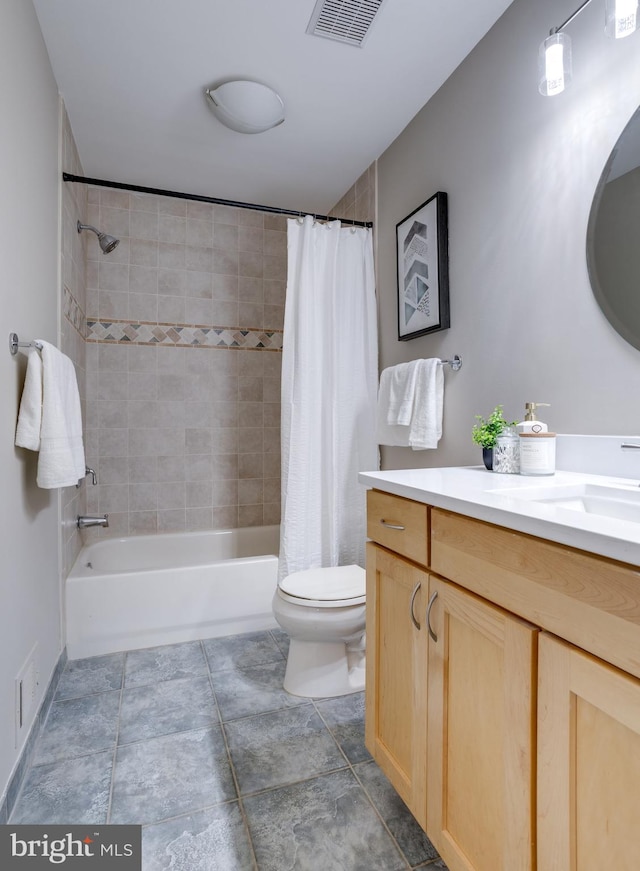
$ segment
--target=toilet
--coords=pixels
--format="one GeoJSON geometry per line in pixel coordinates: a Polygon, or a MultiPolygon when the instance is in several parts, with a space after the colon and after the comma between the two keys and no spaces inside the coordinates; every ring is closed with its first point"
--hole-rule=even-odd
{"type": "Polygon", "coordinates": [[[365,673],[365,571],[359,565],[350,565],[306,570],[293,573],[280,582],[273,597],[273,613],[280,626],[291,637],[283,689],[294,695],[306,697],[322,697],[339,696],[363,690],[365,673]]]}

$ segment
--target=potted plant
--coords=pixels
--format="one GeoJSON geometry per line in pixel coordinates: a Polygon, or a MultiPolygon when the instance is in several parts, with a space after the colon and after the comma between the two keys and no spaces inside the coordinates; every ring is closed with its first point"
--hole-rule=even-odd
{"type": "Polygon", "coordinates": [[[487,470],[492,470],[493,466],[493,450],[496,444],[498,437],[507,426],[513,426],[516,422],[507,421],[504,417],[502,405],[497,405],[492,413],[486,419],[480,415],[475,415],[477,423],[473,425],[472,434],[472,440],[483,448],[483,461],[487,470]]]}

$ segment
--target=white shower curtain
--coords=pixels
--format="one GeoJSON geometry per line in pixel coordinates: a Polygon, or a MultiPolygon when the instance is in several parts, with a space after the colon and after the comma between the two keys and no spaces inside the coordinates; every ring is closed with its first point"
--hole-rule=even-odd
{"type": "Polygon", "coordinates": [[[364,566],[366,527],[366,489],[357,481],[358,471],[378,469],[378,448],[376,440],[377,358],[377,327],[372,232],[365,228],[341,227],[339,220],[323,225],[310,218],[288,220],[288,278],[285,309],[282,371],[282,511],[279,578],[304,569],[357,563],[364,566]]]}

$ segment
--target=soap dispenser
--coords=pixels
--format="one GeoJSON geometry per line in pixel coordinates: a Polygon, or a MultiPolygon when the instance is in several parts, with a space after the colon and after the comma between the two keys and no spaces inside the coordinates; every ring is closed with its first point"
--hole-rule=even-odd
{"type": "Polygon", "coordinates": [[[549,407],[549,403],[529,402],[525,402],[525,417],[523,421],[519,422],[516,426],[516,430],[518,434],[525,433],[536,433],[547,432],[548,428],[547,424],[537,420],[535,414],[536,407],[544,406],[549,407]]]}

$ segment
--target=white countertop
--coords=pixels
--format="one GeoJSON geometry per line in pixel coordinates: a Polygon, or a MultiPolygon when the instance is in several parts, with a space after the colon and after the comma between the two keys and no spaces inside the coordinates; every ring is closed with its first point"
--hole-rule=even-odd
{"type": "Polygon", "coordinates": [[[516,496],[514,490],[527,488],[583,484],[620,485],[637,489],[640,504],[640,488],[637,480],[559,471],[553,476],[524,476],[495,473],[476,466],[443,468],[415,469],[359,473],[359,481],[363,485],[488,522],[614,559],[640,566],[640,523],[578,511],[548,502],[532,502],[516,496]]]}

